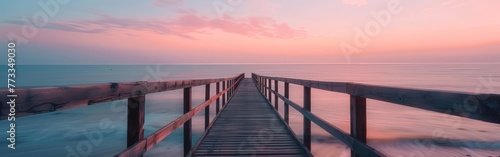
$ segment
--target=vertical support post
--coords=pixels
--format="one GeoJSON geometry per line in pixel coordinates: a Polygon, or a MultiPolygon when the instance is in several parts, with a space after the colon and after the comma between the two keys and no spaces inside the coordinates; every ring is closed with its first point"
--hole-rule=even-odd
{"type": "MultiPolygon", "coordinates": [[[[226,94],[225,92],[222,96],[222,106],[225,106],[226,102],[226,94]]],[[[223,92],[226,88],[226,84],[225,81],[222,81],[222,90],[223,92]]]]}
{"type": "MultiPolygon", "coordinates": [[[[278,81],[276,80],[274,80],[274,88],[277,94],[279,92],[278,87],[278,81]]],[[[278,96],[276,93],[274,98],[275,100],[274,99],[275,102],[275,109],[278,110],[278,96]]]]}
{"type": "MultiPolygon", "coordinates": [[[[285,102],[284,105],[284,119],[287,124],[289,124],[289,104],[285,102]]],[[[285,82],[284,87],[284,94],[285,98],[289,99],[289,83],[287,82],[285,82]]]]}
{"type": "Polygon", "coordinates": [[[260,87],[260,79],[258,77],[254,76],[253,76],[256,83],[257,83],[257,87],[259,91],[261,90],[260,87]]]}
{"type": "Polygon", "coordinates": [[[263,92],[262,83],[263,85],[262,79],[263,78],[259,77],[259,82],[260,92],[263,93],[263,92]]]}
{"type": "Polygon", "coordinates": [[[271,92],[272,88],[271,79],[268,79],[268,97],[269,103],[272,103],[272,96],[271,92]]]}
{"type": "MultiPolygon", "coordinates": [[[[221,98],[217,97],[216,104],[216,114],[219,114],[220,106],[220,99],[221,98]]],[[[217,82],[216,85],[216,94],[219,94],[220,92],[220,82],[217,82]]]]}
{"type": "MultiPolygon", "coordinates": [[[[367,142],[366,132],[367,130],[366,125],[367,127],[366,114],[366,98],[361,97],[352,95],[350,97],[350,116],[351,136],[359,141],[363,143],[367,142]]],[[[351,156],[354,157],[358,157],[360,156],[356,154],[351,149],[351,156]]]]}
{"type": "Polygon", "coordinates": [[[231,80],[230,83],[230,88],[231,86],[230,92],[231,90],[231,96],[235,95],[234,94],[234,85],[233,87],[234,83],[234,80],[231,80]]]}
{"type": "Polygon", "coordinates": [[[265,98],[267,98],[267,94],[268,92],[266,91],[269,91],[265,88],[269,85],[267,85],[268,83],[267,79],[264,78],[264,83],[263,87],[264,93],[265,98]]]}
{"type": "MultiPolygon", "coordinates": [[[[210,122],[209,120],[210,118],[209,119],[210,113],[210,105],[207,105],[209,106],[205,107],[205,130],[208,129],[208,126],[210,122]]],[[[205,87],[205,101],[208,101],[210,98],[210,84],[207,84],[205,87]]]]}
{"type": "Polygon", "coordinates": [[[260,93],[264,93],[264,88],[261,88],[264,86],[264,82],[262,78],[263,77],[259,77],[260,81],[259,80],[260,84],[259,83],[260,87],[260,93]]]}
{"type": "Polygon", "coordinates": [[[227,88],[229,88],[228,93],[228,100],[229,102],[229,98],[232,96],[231,91],[232,90],[231,85],[231,80],[228,80],[227,84],[227,88]]]}
{"type": "MultiPolygon", "coordinates": [[[[228,102],[229,101],[231,96],[230,93],[230,89],[227,91],[227,97],[225,98],[227,98],[226,102],[228,102]]],[[[230,80],[226,81],[226,88],[231,88],[230,87],[229,83],[230,85],[230,80]]]]}
{"type": "Polygon", "coordinates": [[[144,131],[143,124],[144,126],[145,108],[145,95],[144,95],[136,97],[128,98],[127,127],[127,145],[128,149],[130,147],[144,138],[144,131]]]}
{"type": "MultiPolygon", "coordinates": [[[[310,150],[311,150],[311,124],[310,120],[303,116],[303,130],[304,136],[303,138],[304,142],[303,142],[306,147],[310,150]]],[[[304,85],[304,96],[303,100],[304,100],[303,106],[304,110],[311,112],[311,88],[309,87],[305,87],[304,85]]]]}
{"type": "Polygon", "coordinates": [[[262,78],[258,77],[257,77],[259,84],[259,89],[262,94],[262,78]]]}
{"type": "MultiPolygon", "coordinates": [[[[187,156],[191,149],[192,143],[192,120],[190,119],[184,123],[184,128],[183,126],[184,132],[183,134],[184,138],[184,156],[187,156]]],[[[183,92],[184,97],[183,108],[184,112],[183,113],[185,114],[191,110],[191,106],[192,88],[190,87],[186,88],[184,88],[184,94],[183,92]]]]}
{"type": "Polygon", "coordinates": [[[266,94],[265,86],[267,83],[265,79],[263,78],[261,78],[262,82],[261,80],[261,93],[265,94],[264,95],[264,96],[268,96],[266,94]]]}

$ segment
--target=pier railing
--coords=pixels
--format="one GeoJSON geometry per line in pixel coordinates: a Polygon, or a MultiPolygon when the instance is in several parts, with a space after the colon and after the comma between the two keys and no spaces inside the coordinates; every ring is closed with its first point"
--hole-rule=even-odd
{"type": "Polygon", "coordinates": [[[289,122],[289,105],[302,114],[304,118],[303,123],[303,143],[311,151],[311,121],[347,145],[351,150],[351,156],[386,156],[367,145],[367,133],[366,100],[371,99],[437,112],[498,124],[500,124],[500,95],[494,94],[474,94],[462,92],[454,92],[390,87],[369,85],[356,83],[340,82],[330,82],[298,79],[277,77],[262,76],[257,74],[252,74],[252,77],[259,89],[272,105],[274,99],[275,108],[278,109],[278,98],[284,101],[284,118],[287,123],[289,122]],[[312,113],[311,108],[311,88],[334,92],[344,93],[350,95],[350,134],[343,131],[312,113]],[[289,99],[289,84],[293,84],[303,86],[303,108],[289,99]],[[278,88],[279,82],[283,82],[284,88],[283,94],[280,94],[278,88]]]}
{"type": "MultiPolygon", "coordinates": [[[[227,103],[234,94],[245,74],[241,74],[234,77],[227,78],[209,79],[185,80],[153,82],[148,82],[144,81],[140,82],[99,84],[61,87],[27,88],[22,88],[16,89],[17,96],[15,110],[16,117],[24,116],[86,106],[104,102],[128,99],[127,112],[127,149],[115,155],[119,157],[132,156],[140,156],[150,149],[175,130],[183,125],[184,133],[184,155],[188,155],[192,145],[191,140],[192,126],[191,121],[192,117],[204,109],[205,111],[205,129],[209,126],[210,120],[209,115],[209,105],[216,101],[216,113],[219,114],[220,109],[227,103]],[[147,94],[169,91],[183,89],[183,96],[184,114],[160,129],[144,139],[145,100],[147,94]],[[194,108],[191,107],[192,91],[192,87],[205,86],[205,102],[194,108]],[[214,96],[210,97],[211,84],[215,84],[216,92],[214,96]]],[[[1,109],[0,119],[6,119],[11,110],[6,97],[0,97],[1,109]]],[[[0,90],[0,95],[5,96],[9,94],[9,90],[0,90]]]]}

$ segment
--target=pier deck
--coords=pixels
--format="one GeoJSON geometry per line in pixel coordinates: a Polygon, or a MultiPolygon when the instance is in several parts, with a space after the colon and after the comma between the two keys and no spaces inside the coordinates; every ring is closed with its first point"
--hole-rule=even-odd
{"type": "Polygon", "coordinates": [[[309,151],[299,142],[297,138],[290,130],[290,129],[280,117],[277,112],[260,93],[253,82],[251,78],[245,78],[238,90],[227,105],[226,105],[197,145],[193,148],[192,156],[237,156],[241,155],[246,156],[310,156],[309,151]]]}

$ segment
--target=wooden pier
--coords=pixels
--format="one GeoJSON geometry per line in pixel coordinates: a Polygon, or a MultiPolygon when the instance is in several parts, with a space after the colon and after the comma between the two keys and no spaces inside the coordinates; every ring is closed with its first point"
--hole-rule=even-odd
{"type": "MultiPolygon", "coordinates": [[[[134,157],[141,156],[178,128],[183,126],[184,156],[311,156],[311,122],[317,125],[351,149],[351,156],[376,157],[386,155],[367,145],[367,120],[366,113],[367,99],[371,99],[381,101],[488,122],[495,124],[500,124],[500,95],[494,94],[474,94],[470,93],[388,87],[344,82],[330,82],[263,76],[256,74],[252,74],[251,78],[245,78],[244,73],[236,76],[227,78],[149,82],[114,83],[61,87],[21,88],[16,90],[16,117],[25,116],[90,105],[96,105],[100,103],[124,99],[128,99],[127,138],[126,149],[116,155],[118,157],[134,157]],[[184,114],[147,137],[144,137],[145,100],[146,94],[168,91],[173,90],[183,90],[183,110],[184,114]],[[343,93],[350,97],[350,116],[351,132],[347,133],[315,115],[311,109],[311,88],[327,91],[343,93]],[[193,147],[192,138],[192,127],[191,118],[204,109],[206,130],[199,141],[193,147]],[[303,136],[300,141],[288,125],[290,106],[303,115],[303,136]],[[304,98],[301,106],[289,99],[289,84],[299,85],[303,87],[304,98]],[[205,102],[192,109],[192,87],[205,86],[205,102]],[[210,122],[210,107],[213,103],[218,115],[210,122]],[[277,112],[279,100],[284,102],[284,110],[283,117],[277,112]],[[209,93],[214,87],[217,92],[213,94],[209,93]],[[278,90],[280,85],[284,87],[282,92],[278,90]]],[[[0,97],[1,111],[0,119],[6,119],[11,108],[7,102],[8,97],[0,97]]],[[[9,90],[0,90],[0,95],[9,95],[9,90]]]]}
{"type": "Polygon", "coordinates": [[[277,112],[259,92],[254,83],[249,77],[242,81],[242,85],[214,121],[202,137],[199,143],[193,148],[192,153],[188,156],[238,156],[242,155],[249,156],[285,156],[289,157],[308,156],[312,156],[301,142],[297,138],[286,124],[281,118],[277,112]]]}

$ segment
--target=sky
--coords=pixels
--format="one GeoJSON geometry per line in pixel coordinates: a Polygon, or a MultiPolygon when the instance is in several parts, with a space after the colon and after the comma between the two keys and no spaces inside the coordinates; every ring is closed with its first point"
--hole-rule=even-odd
{"type": "MultiPolygon", "coordinates": [[[[17,64],[159,64],[220,63],[483,63],[500,62],[500,1],[495,0],[317,0],[313,2],[304,0],[147,0],[142,1],[130,0],[40,0],[36,1],[20,0],[18,1],[0,1],[0,34],[2,43],[16,41],[17,56],[17,64]]],[[[5,43],[1,48],[8,49],[5,43]]],[[[0,62],[7,63],[3,58],[0,62]]]]}

